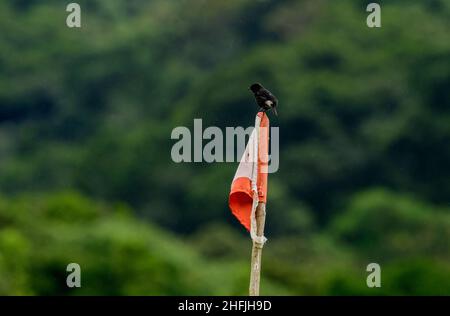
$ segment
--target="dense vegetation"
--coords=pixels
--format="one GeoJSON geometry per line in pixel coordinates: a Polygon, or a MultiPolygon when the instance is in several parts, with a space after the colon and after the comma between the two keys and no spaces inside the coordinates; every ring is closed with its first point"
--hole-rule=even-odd
{"type": "Polygon", "coordinates": [[[280,171],[270,176],[266,235],[270,238],[263,256],[262,294],[450,294],[450,36],[450,2],[443,0],[382,2],[382,28],[372,30],[366,26],[366,1],[237,0],[217,1],[185,0],[78,0],[83,10],[82,29],[70,29],[65,26],[65,4],[57,0],[33,1],[4,0],[0,2],[0,277],[0,294],[184,294],[247,294],[251,240],[228,211],[227,194],[237,163],[172,163],[170,131],[178,125],[192,127],[194,118],[202,118],[204,126],[250,126],[256,107],[246,87],[256,80],[268,86],[280,99],[279,118],[273,118],[271,124],[280,127],[280,171]],[[82,288],[75,290],[65,287],[66,265],[74,261],[82,266],[82,288]],[[366,285],[366,264],[376,262],[382,266],[382,288],[369,290],[366,285]]]}

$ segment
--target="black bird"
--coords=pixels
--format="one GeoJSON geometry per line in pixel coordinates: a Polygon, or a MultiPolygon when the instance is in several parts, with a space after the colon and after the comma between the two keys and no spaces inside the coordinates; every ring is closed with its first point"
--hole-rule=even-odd
{"type": "Polygon", "coordinates": [[[271,109],[276,116],[277,116],[277,112],[276,108],[278,104],[278,100],[269,90],[265,89],[262,85],[258,83],[253,83],[249,88],[253,93],[255,97],[257,103],[260,108],[265,112],[270,109],[271,109]]]}

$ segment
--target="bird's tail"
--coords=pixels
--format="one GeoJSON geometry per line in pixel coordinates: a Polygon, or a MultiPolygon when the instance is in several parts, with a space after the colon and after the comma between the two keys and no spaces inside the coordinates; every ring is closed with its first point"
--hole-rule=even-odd
{"type": "Polygon", "coordinates": [[[275,107],[273,107],[271,108],[273,113],[277,116],[278,116],[278,115],[277,111],[275,107]]]}

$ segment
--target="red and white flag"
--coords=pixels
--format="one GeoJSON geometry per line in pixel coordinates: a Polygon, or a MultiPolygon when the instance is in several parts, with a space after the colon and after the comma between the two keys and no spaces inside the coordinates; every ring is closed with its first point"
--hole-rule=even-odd
{"type": "Polygon", "coordinates": [[[267,115],[263,112],[259,112],[256,117],[255,122],[255,127],[251,135],[231,185],[231,191],[229,197],[229,206],[233,214],[250,233],[252,240],[264,243],[265,237],[259,238],[256,233],[256,222],[255,213],[258,202],[266,203],[267,197],[268,160],[269,132],[269,120],[267,115]]]}

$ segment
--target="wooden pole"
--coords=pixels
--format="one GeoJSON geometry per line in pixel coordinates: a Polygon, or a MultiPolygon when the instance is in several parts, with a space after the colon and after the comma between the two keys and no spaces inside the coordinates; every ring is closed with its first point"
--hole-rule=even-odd
{"type": "MultiPolygon", "coordinates": [[[[253,241],[252,253],[251,260],[251,272],[250,277],[249,296],[259,296],[260,280],[261,262],[262,250],[264,243],[253,241]]],[[[265,218],[266,214],[265,207],[265,203],[259,202],[255,211],[255,216],[257,229],[256,236],[263,238],[264,234],[265,218]]]]}

